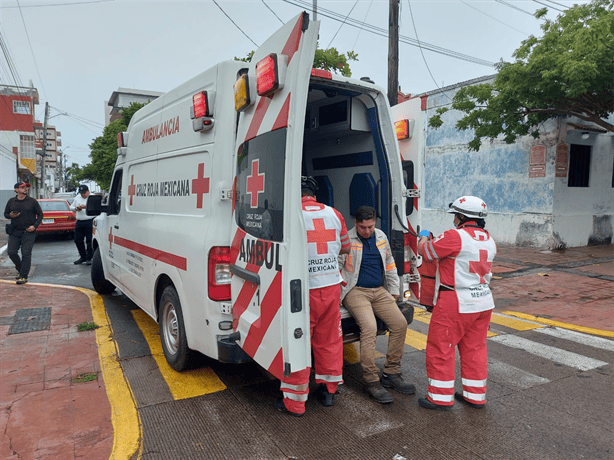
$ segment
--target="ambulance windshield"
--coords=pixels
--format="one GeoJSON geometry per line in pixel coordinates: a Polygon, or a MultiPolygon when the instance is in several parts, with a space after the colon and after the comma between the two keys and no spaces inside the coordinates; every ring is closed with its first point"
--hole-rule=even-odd
{"type": "Polygon", "coordinates": [[[237,225],[248,233],[258,238],[273,241],[282,241],[283,235],[283,214],[284,192],[285,157],[286,135],[287,128],[277,130],[266,133],[242,144],[239,148],[237,159],[236,184],[235,205],[236,203],[235,217],[237,225]]]}

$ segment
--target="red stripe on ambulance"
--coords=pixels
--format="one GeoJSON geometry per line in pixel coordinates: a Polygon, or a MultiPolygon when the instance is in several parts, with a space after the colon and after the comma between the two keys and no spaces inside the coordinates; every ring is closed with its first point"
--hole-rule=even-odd
{"type": "Polygon", "coordinates": [[[157,260],[185,271],[187,270],[187,259],[183,257],[179,256],[134,242],[117,236],[110,235],[113,239],[113,243],[136,252],[152,259],[157,260]]]}

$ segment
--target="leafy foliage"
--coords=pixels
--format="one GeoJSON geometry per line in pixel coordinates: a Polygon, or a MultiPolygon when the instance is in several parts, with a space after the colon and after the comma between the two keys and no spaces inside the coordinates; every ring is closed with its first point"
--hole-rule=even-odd
{"type": "Polygon", "coordinates": [[[117,134],[121,132],[126,131],[132,117],[138,110],[147,104],[133,103],[130,106],[122,110],[122,118],[114,121],[104,128],[102,136],[95,138],[90,146],[91,150],[90,157],[91,163],[83,167],[78,177],[79,180],[94,180],[104,190],[108,190],[110,185],[114,168],[117,158],[117,134]]]}
{"type": "MultiPolygon", "coordinates": [[[[351,77],[351,70],[348,61],[358,61],[358,54],[351,51],[344,53],[339,53],[337,49],[333,47],[325,50],[317,48],[315,52],[313,67],[316,68],[338,73],[346,77],[351,77]]],[[[251,62],[255,51],[250,51],[245,58],[233,58],[238,61],[251,62]]]]}
{"type": "MultiPolygon", "coordinates": [[[[553,20],[545,20],[541,27],[545,34],[539,39],[533,36],[523,41],[514,54],[515,61],[511,63],[502,62],[498,66],[499,71],[492,83],[463,87],[454,96],[452,108],[467,114],[455,124],[459,130],[473,129],[475,138],[469,143],[469,150],[479,150],[483,138],[494,139],[502,135],[505,142],[511,144],[520,136],[530,134],[538,138],[538,126],[547,119],[561,117],[576,117],[585,121],[594,123],[613,133],[614,126],[606,120],[614,110],[614,99],[612,77],[612,64],[614,60],[614,38],[613,5],[610,0],[594,0],[590,3],[570,8],[553,20]]],[[[442,108],[429,121],[429,127],[437,128],[444,124],[441,117],[448,109],[442,108]]],[[[535,13],[536,18],[543,18],[547,11],[545,7],[535,13]]]]}

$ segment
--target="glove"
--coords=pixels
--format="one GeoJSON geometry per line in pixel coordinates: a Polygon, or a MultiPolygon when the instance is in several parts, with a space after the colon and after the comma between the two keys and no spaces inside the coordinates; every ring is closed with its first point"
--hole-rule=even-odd
{"type": "Polygon", "coordinates": [[[421,237],[425,237],[429,238],[430,236],[430,232],[427,230],[423,230],[419,232],[419,236],[421,237]]]}

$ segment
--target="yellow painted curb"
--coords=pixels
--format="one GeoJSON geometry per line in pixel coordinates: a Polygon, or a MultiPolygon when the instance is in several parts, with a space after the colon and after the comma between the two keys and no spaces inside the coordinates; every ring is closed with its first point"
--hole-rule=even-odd
{"type": "MultiPolygon", "coordinates": [[[[113,338],[113,333],[101,296],[92,290],[77,287],[37,283],[28,283],[28,285],[39,286],[46,286],[76,290],[85,294],[89,299],[94,322],[98,326],[96,330],[96,340],[98,347],[101,370],[112,412],[111,419],[114,434],[113,447],[109,460],[124,460],[132,458],[136,454],[136,460],[142,457],[142,426],[137,409],[137,405],[129,383],[125,378],[118,360],[118,352],[116,344],[113,338]]],[[[6,283],[13,284],[15,283],[4,280],[0,281],[6,283]]]]}
{"type": "Polygon", "coordinates": [[[606,337],[614,338],[614,332],[598,329],[575,325],[547,319],[528,314],[510,311],[504,311],[500,313],[512,316],[548,325],[576,331],[594,335],[598,335],[606,337]]]}

